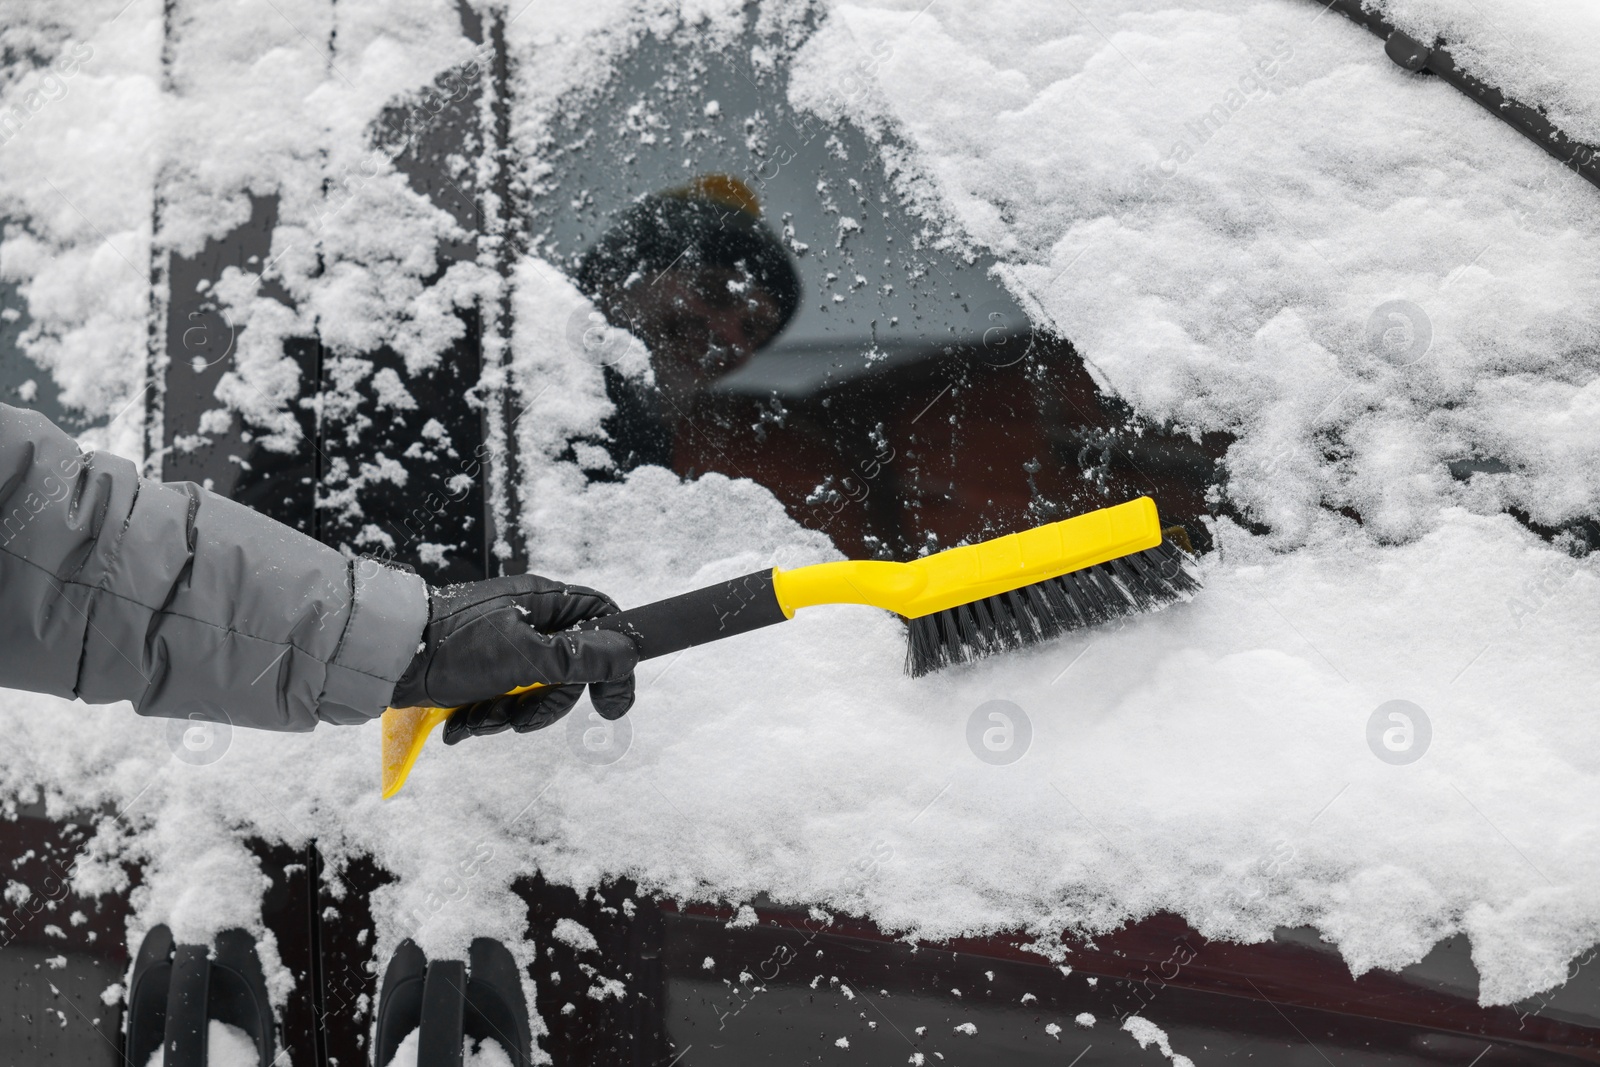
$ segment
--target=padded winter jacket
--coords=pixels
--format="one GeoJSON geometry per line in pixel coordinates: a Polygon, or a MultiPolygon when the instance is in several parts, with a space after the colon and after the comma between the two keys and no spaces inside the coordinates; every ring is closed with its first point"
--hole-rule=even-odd
{"type": "Polygon", "coordinates": [[[352,560],[298,532],[191,483],[159,483],[141,478],[133,462],[105,453],[82,453],[70,437],[37,413],[0,404],[0,685],[100,703],[129,700],[142,715],[192,717],[270,730],[304,731],[322,722],[355,723],[380,715],[417,648],[428,614],[427,590],[421,577],[368,560],[352,560]]]}

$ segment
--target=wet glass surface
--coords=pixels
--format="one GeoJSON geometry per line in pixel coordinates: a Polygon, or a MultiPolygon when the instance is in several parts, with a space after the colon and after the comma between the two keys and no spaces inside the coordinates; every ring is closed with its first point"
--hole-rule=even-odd
{"type": "MultiPolygon", "coordinates": [[[[568,270],[613,326],[629,330],[650,349],[650,374],[626,375],[604,350],[608,392],[617,409],[599,439],[611,462],[587,470],[592,479],[615,478],[642,464],[664,465],[687,477],[711,471],[756,479],[774,492],[798,521],[829,534],[843,551],[857,557],[905,558],[1150,494],[1197,548],[1209,545],[1206,496],[1227,440],[1218,434],[1199,439],[1144,424],[1099,389],[1071,344],[1028,316],[993,273],[997,263],[910,211],[885,162],[885,141],[790,106],[785,61],[762,70],[750,61],[752,38],[719,51],[646,38],[601,93],[573,103],[554,140],[552,169],[531,205],[530,244],[568,270]]],[[[843,103],[861,84],[836,86],[843,103]]],[[[864,53],[862,75],[876,61],[864,53]]]]}
{"type": "Polygon", "coordinates": [[[110,817],[110,813],[85,813],[50,819],[41,803],[9,811],[0,822],[0,869],[6,872],[7,891],[0,903],[0,1046],[7,1063],[97,1065],[120,1064],[118,1044],[123,1011],[119,999],[107,1004],[101,994],[122,980],[130,958],[122,937],[130,909],[125,895],[81,896],[71,891],[71,880],[95,823],[110,817]]]}

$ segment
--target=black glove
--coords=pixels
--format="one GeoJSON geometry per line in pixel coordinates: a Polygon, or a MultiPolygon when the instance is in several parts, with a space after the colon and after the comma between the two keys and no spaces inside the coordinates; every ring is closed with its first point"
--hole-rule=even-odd
{"type": "Polygon", "coordinates": [[[430,617],[420,649],[397,685],[390,705],[397,707],[426,706],[458,709],[445,726],[444,741],[452,745],[468,735],[497,733],[509,728],[521,732],[542,729],[570,711],[587,683],[596,710],[610,720],[620,717],[632,706],[638,650],[629,636],[611,631],[575,631],[570,628],[585,620],[618,612],[618,606],[607,596],[583,587],[565,585],[534,575],[516,575],[430,590],[430,617]],[[504,696],[509,690],[538,682],[547,687],[515,696],[504,696]]]}

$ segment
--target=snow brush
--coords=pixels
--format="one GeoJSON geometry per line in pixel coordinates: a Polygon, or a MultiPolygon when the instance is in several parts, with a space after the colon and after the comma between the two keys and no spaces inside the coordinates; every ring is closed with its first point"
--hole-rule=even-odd
{"type": "MultiPolygon", "coordinates": [[[[579,629],[620,631],[635,639],[643,661],[786,621],[799,609],[828,604],[863,604],[895,612],[910,623],[906,669],[912,676],[1051,639],[1066,632],[1188,599],[1200,587],[1189,555],[1164,536],[1153,500],[1140,499],[973,545],[954,548],[905,563],[878,561],[836,561],[787,570],[765,570],[580,624],[579,629]]],[[[382,717],[383,797],[399,792],[431,731],[448,718],[454,709],[390,707],[382,717]]]]}

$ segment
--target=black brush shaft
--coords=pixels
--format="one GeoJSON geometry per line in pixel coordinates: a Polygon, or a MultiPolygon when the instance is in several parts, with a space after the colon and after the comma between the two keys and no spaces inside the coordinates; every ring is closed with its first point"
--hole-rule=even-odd
{"type": "Polygon", "coordinates": [[[775,595],[772,570],[768,569],[579,624],[581,630],[611,630],[626,633],[636,641],[642,659],[652,659],[788,620],[775,595]]]}

